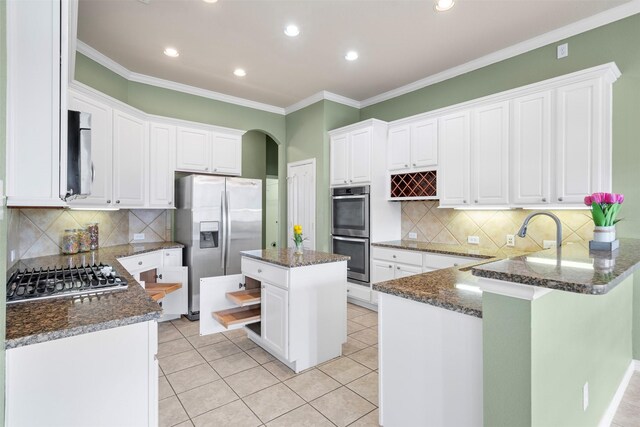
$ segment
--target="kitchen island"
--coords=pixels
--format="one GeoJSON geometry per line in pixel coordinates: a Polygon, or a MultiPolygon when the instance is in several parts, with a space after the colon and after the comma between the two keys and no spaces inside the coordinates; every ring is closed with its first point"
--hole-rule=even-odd
{"type": "Polygon", "coordinates": [[[63,255],[24,259],[17,263],[14,269],[31,269],[92,264],[109,264],[129,284],[125,290],[87,296],[53,298],[7,305],[6,342],[6,406],[5,425],[58,425],[73,426],[100,425],[157,425],[157,321],[162,313],[162,308],[150,298],[142,287],[120,262],[133,256],[150,256],[166,250],[181,250],[182,245],[169,242],[109,247],[86,253],[69,256],[63,255]],[[70,396],[93,396],[80,402],[70,396]],[[33,410],[33,401],[38,402],[38,411],[33,410]]]}
{"type": "Polygon", "coordinates": [[[479,260],[477,264],[445,269],[372,285],[379,292],[380,388],[380,422],[387,427],[406,425],[476,426],[487,425],[597,425],[610,419],[617,404],[615,399],[623,390],[633,368],[631,363],[633,274],[640,264],[640,240],[621,240],[621,248],[613,253],[589,252],[588,247],[580,244],[502,259],[479,260]]]}
{"type": "Polygon", "coordinates": [[[297,255],[293,249],[268,249],[242,252],[241,264],[242,274],[201,279],[201,336],[244,326],[249,338],[296,372],[309,368],[341,355],[342,347],[347,335],[347,298],[346,294],[348,257],[334,254],[309,250],[297,255]]]}

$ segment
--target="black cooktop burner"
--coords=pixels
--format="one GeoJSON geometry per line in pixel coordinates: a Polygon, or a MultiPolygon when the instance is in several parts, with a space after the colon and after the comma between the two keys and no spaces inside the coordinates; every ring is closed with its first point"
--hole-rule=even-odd
{"type": "Polygon", "coordinates": [[[117,290],[125,290],[128,284],[126,280],[117,275],[111,266],[101,264],[95,265],[46,268],[17,271],[8,280],[6,289],[7,303],[15,303],[47,298],[84,295],[117,290]]]}

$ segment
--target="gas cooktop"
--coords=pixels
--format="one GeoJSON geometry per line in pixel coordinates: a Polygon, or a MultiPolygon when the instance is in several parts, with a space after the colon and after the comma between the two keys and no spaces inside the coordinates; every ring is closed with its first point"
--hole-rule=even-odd
{"type": "Polygon", "coordinates": [[[69,267],[60,267],[19,270],[12,274],[7,283],[6,291],[7,299],[7,304],[59,297],[88,295],[115,291],[126,290],[128,282],[117,274],[110,265],[97,264],[69,267]]]}

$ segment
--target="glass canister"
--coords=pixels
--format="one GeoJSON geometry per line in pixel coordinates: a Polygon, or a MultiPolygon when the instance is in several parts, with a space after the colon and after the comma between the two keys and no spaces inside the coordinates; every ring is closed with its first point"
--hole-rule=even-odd
{"type": "Polygon", "coordinates": [[[78,230],[77,230],[79,249],[80,252],[86,252],[90,251],[91,241],[90,234],[87,228],[83,228],[78,230]]]}
{"type": "Polygon", "coordinates": [[[65,229],[62,239],[62,250],[63,254],[78,254],[80,246],[79,243],[78,233],[76,229],[65,229]]]}
{"type": "Polygon", "coordinates": [[[94,250],[98,249],[99,245],[99,230],[98,223],[96,222],[94,223],[88,223],[86,226],[90,239],[90,250],[94,250]]]}

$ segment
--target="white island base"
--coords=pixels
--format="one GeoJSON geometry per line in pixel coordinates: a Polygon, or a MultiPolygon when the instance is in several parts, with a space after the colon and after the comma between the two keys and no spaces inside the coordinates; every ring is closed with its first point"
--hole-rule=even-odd
{"type": "Polygon", "coordinates": [[[298,266],[290,268],[242,256],[242,274],[201,279],[200,334],[205,335],[245,327],[249,338],[297,373],[301,371],[340,356],[347,337],[346,322],[346,290],[347,278],[346,261],[298,266]]]}
{"type": "Polygon", "coordinates": [[[424,426],[481,427],[483,423],[483,380],[482,319],[434,306],[380,292],[378,301],[379,318],[380,424],[386,427],[424,426]]]}

